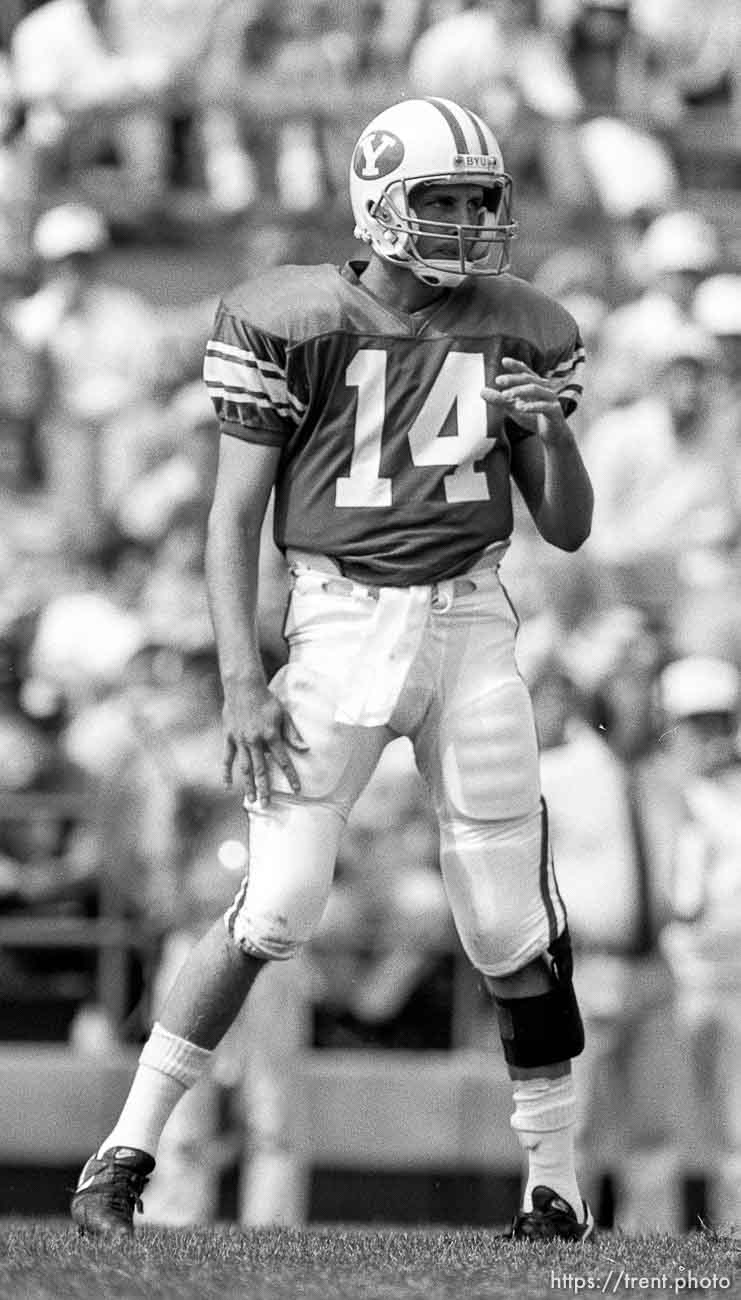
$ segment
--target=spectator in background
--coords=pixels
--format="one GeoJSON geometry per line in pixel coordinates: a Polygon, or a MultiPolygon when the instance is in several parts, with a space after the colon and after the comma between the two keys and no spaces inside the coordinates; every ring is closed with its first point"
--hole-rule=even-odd
{"type": "Polygon", "coordinates": [[[542,0],[541,9],[545,23],[562,33],[572,71],[585,106],[585,113],[588,118],[637,116],[651,130],[662,130],[674,124],[681,110],[672,84],[655,61],[646,57],[643,38],[635,23],[635,4],[630,0],[542,0]]]}
{"type": "Polygon", "coordinates": [[[638,395],[645,381],[645,361],[657,336],[681,323],[691,321],[693,297],[700,283],[718,269],[723,255],[720,238],[715,226],[698,212],[687,209],[664,213],[655,219],[632,249],[619,243],[616,249],[617,268],[628,288],[629,299],[612,312],[605,323],[602,335],[602,346],[608,359],[604,381],[611,387],[606,390],[607,401],[628,401],[638,395]]]}
{"type": "Polygon", "coordinates": [[[114,226],[157,233],[164,220],[241,213],[254,201],[256,186],[254,164],[241,136],[241,109],[244,35],[255,6],[236,0],[211,0],[195,5],[186,0],[49,0],[17,23],[11,42],[12,64],[20,97],[26,109],[26,139],[45,171],[47,181],[63,183],[105,213],[114,226]],[[190,167],[190,196],[176,186],[177,142],[191,126],[190,167]],[[205,192],[205,205],[194,206],[193,190],[205,192]]]}
{"type": "Polygon", "coordinates": [[[596,507],[588,552],[615,600],[635,602],[660,619],[675,620],[686,575],[687,553],[723,550],[733,544],[738,525],[733,498],[736,486],[728,481],[714,408],[717,355],[713,341],[697,327],[679,323],[660,331],[645,348],[653,368],[653,382],[636,402],[612,408],[589,429],[582,447],[595,485],[596,507]]]}
{"type": "Polygon", "coordinates": [[[710,1152],[717,1175],[710,1195],[709,1216],[713,1225],[737,1225],[741,1220],[741,768],[738,744],[740,681],[737,665],[723,660],[691,656],[670,662],[659,679],[659,701],[663,714],[664,735],[682,802],[682,816],[678,819],[674,863],[674,921],[664,935],[664,944],[675,978],[683,1040],[688,1043],[692,1112],[687,1118],[687,1131],[695,1135],[696,1149],[703,1162],[710,1152]]]}
{"type": "Polygon", "coordinates": [[[722,111],[716,121],[719,141],[725,130],[729,143],[732,136],[738,139],[739,115],[739,69],[741,57],[741,16],[737,6],[724,0],[711,0],[699,7],[690,0],[632,0],[632,21],[646,48],[649,57],[673,89],[675,98],[683,114],[694,105],[714,105],[722,111]]]}
{"type": "Polygon", "coordinates": [[[32,265],[31,238],[35,211],[38,201],[39,179],[35,155],[24,135],[22,107],[15,83],[11,61],[7,54],[0,50],[0,276],[12,283],[22,283],[32,265]]]}
{"type": "Polygon", "coordinates": [[[265,188],[274,192],[282,211],[297,214],[311,212],[327,201],[345,181],[341,170],[357,123],[352,111],[354,79],[363,75],[359,64],[365,41],[355,5],[349,22],[345,8],[320,0],[305,0],[291,4],[278,0],[263,15],[264,21],[248,32],[246,82],[249,89],[249,114],[259,139],[265,188]]]}
{"type": "Polygon", "coordinates": [[[581,110],[581,98],[569,69],[562,43],[536,24],[534,5],[528,0],[491,0],[483,5],[455,5],[453,11],[426,25],[409,53],[409,84],[414,94],[443,96],[467,105],[491,122],[510,161],[510,169],[518,176],[537,170],[547,157],[554,133],[562,124],[575,122],[581,110]]]}
{"type": "Polygon", "coordinates": [[[160,102],[168,89],[170,70],[165,52],[150,48],[134,59],[116,53],[108,37],[106,0],[51,0],[22,17],[11,37],[11,60],[18,94],[25,110],[25,134],[28,142],[38,156],[46,181],[58,183],[69,175],[74,187],[92,187],[88,200],[111,209],[110,215],[147,218],[161,206],[163,178],[153,164],[148,141],[140,140],[138,112],[160,102]],[[93,166],[109,154],[112,145],[118,154],[120,174],[107,167],[101,194],[100,175],[93,166]]]}
{"type": "MultiPolygon", "coordinates": [[[[0,491],[4,499],[4,507],[11,512],[15,502],[22,508],[29,506],[31,493],[40,485],[42,474],[37,437],[38,422],[44,399],[45,373],[43,365],[33,351],[22,342],[11,326],[12,305],[7,313],[0,315],[0,491]]],[[[13,531],[13,524],[4,514],[9,533],[13,531]]]]}
{"type": "Polygon", "coordinates": [[[262,0],[165,0],[107,0],[108,30],[115,53],[137,67],[155,51],[167,62],[167,95],[142,107],[122,124],[134,160],[143,170],[143,180],[166,200],[166,207],[187,214],[188,196],[171,187],[175,170],[175,141],[178,127],[187,142],[182,190],[204,188],[207,202],[201,217],[244,213],[257,198],[258,182],[256,166],[244,138],[245,41],[252,21],[262,7],[262,0]]]}
{"type": "MultiPolygon", "coordinates": [[[[715,339],[720,353],[719,380],[724,389],[724,398],[727,405],[729,419],[737,418],[741,401],[741,273],[734,271],[710,276],[699,285],[692,300],[691,311],[697,325],[715,339]]],[[[741,439],[736,425],[736,451],[741,450],[741,439]]]]}
{"type": "MultiPolygon", "coordinates": [[[[5,600],[0,617],[0,875],[0,912],[52,916],[89,915],[94,911],[97,876],[96,844],[88,834],[78,797],[82,792],[76,768],[66,760],[59,738],[65,719],[65,700],[55,685],[34,679],[28,660],[38,612],[31,602],[15,609],[5,600]],[[18,795],[29,802],[14,803],[18,795]],[[68,803],[58,798],[70,794],[68,803]]],[[[20,1002],[35,997],[78,997],[88,992],[90,971],[83,971],[79,953],[49,948],[4,951],[0,960],[0,984],[4,998],[20,1002]]]]}
{"type": "Polygon", "coordinates": [[[40,217],[34,232],[34,248],[43,270],[41,287],[30,297],[15,304],[9,318],[18,338],[48,364],[49,380],[39,424],[39,443],[43,480],[53,505],[64,521],[70,546],[80,554],[90,554],[100,545],[104,529],[101,453],[105,424],[153,390],[157,381],[155,366],[161,328],[156,309],[139,294],[101,279],[101,256],[109,244],[109,231],[99,212],[79,203],[55,206],[40,217]]]}
{"type": "Polygon", "coordinates": [[[650,701],[659,648],[638,613],[617,609],[584,625],[583,645],[563,635],[545,618],[521,626],[517,658],[532,694],[541,753],[541,784],[547,807],[559,887],[569,914],[569,927],[579,959],[577,981],[585,1023],[586,1048],[575,1067],[582,1095],[578,1128],[579,1163],[594,1204],[599,1205],[601,1180],[608,1171],[614,1179],[615,1224],[627,1232],[676,1231],[680,1223],[679,1167],[672,1110],[667,1103],[677,1066],[673,1050],[671,978],[656,943],[667,914],[667,823],[657,807],[650,701]],[[590,717],[595,686],[603,693],[600,726],[590,717]]]}
{"type": "Polygon", "coordinates": [[[691,310],[696,324],[715,340],[719,359],[713,375],[715,442],[713,453],[726,480],[729,500],[736,526],[725,547],[690,551],[684,562],[686,585],[675,623],[674,644],[678,653],[722,656],[741,663],[741,567],[739,563],[739,549],[741,545],[741,274],[729,272],[708,277],[701,282],[694,295],[691,310]]]}
{"type": "Polygon", "coordinates": [[[667,207],[676,194],[678,179],[670,148],[661,136],[667,117],[664,88],[644,67],[626,0],[542,0],[538,8],[543,30],[558,48],[566,76],[571,79],[575,110],[559,129],[551,132],[541,158],[547,193],[574,216],[593,211],[608,218],[631,239],[637,224],[667,207]]]}

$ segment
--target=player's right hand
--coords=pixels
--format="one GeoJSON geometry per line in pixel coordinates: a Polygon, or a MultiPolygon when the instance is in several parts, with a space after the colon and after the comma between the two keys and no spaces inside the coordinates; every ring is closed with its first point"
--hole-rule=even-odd
{"type": "Polygon", "coordinates": [[[265,682],[252,679],[225,684],[223,773],[224,784],[232,785],[234,765],[236,761],[243,776],[246,801],[265,808],[270,802],[271,787],[269,766],[271,761],[281,770],[295,793],[300,791],[300,781],[290,754],[289,749],[305,752],[308,748],[289,714],[265,682]]]}

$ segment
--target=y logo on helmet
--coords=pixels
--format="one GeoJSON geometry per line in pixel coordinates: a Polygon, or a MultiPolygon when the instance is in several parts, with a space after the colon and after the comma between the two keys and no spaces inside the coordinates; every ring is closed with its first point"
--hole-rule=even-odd
{"type": "Polygon", "coordinates": [[[361,139],[357,144],[353,160],[353,168],[357,176],[365,180],[374,180],[388,174],[399,166],[404,156],[404,146],[399,137],[388,131],[377,130],[370,133],[361,139]]]}

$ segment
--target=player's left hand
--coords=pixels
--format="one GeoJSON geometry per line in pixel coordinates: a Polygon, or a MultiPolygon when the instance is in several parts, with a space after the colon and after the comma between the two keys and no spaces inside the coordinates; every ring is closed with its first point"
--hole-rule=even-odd
{"type": "Polygon", "coordinates": [[[511,357],[503,357],[501,363],[502,369],[493,382],[495,386],[482,388],[481,395],[488,404],[500,410],[520,426],[538,434],[544,443],[554,443],[572,435],[554,385],[537,374],[523,362],[511,357]]]}

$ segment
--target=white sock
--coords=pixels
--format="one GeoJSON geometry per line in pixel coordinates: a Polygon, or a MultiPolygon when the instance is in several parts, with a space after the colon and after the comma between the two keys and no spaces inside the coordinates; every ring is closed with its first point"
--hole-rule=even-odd
{"type": "Polygon", "coordinates": [[[212,1056],[211,1052],[171,1033],[156,1022],[141,1052],[137,1071],[125,1103],[115,1127],[99,1148],[98,1155],[114,1146],[129,1147],[155,1154],[164,1127],[174,1107],[186,1091],[197,1082],[206,1069],[212,1056]]]}
{"type": "Polygon", "coordinates": [[[574,1154],[574,1134],[576,1115],[576,1101],[572,1075],[568,1074],[554,1079],[537,1077],[516,1081],[513,1095],[516,1108],[510,1122],[521,1144],[528,1154],[528,1171],[522,1209],[532,1210],[532,1190],[539,1185],[548,1186],[571,1205],[579,1221],[585,1220],[576,1174],[574,1154]]]}

